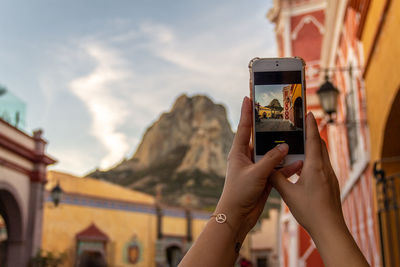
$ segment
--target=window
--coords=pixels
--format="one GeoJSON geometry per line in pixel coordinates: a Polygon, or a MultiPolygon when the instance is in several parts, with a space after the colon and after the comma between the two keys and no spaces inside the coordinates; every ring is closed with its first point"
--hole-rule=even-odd
{"type": "Polygon", "coordinates": [[[356,94],[354,88],[354,79],[352,67],[350,66],[348,74],[349,90],[345,98],[346,103],[346,122],[348,145],[350,163],[351,167],[357,161],[358,137],[357,116],[357,111],[356,94]]]}
{"type": "Polygon", "coordinates": [[[266,257],[258,257],[257,260],[257,265],[255,266],[260,267],[268,267],[268,262],[266,257]]]}

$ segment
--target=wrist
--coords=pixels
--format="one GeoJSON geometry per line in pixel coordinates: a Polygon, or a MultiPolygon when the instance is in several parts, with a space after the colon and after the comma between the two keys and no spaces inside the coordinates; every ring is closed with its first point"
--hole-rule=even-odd
{"type": "MultiPolygon", "coordinates": [[[[229,224],[229,225],[231,229],[235,235],[236,236],[240,233],[242,228],[243,228],[243,224],[246,216],[242,215],[238,210],[238,209],[226,204],[226,203],[220,201],[217,206],[213,214],[214,215],[220,214],[224,214],[226,217],[226,221],[225,223],[229,224]]],[[[215,220],[215,217],[212,218],[215,220]]]]}
{"type": "Polygon", "coordinates": [[[325,220],[320,222],[314,225],[316,226],[311,228],[307,230],[312,238],[315,242],[316,244],[322,242],[326,242],[327,240],[331,240],[333,237],[350,235],[350,233],[343,218],[333,218],[335,219],[325,220]]]}

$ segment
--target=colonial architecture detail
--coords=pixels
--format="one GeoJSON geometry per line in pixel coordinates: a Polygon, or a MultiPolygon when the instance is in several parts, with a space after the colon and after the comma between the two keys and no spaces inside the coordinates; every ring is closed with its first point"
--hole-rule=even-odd
{"type": "Polygon", "coordinates": [[[31,258],[37,253],[41,246],[42,228],[42,220],[44,185],[46,181],[46,167],[56,162],[45,153],[46,142],[42,137],[42,131],[36,131],[32,136],[28,135],[0,118],[0,219],[1,223],[0,230],[3,234],[3,239],[0,243],[0,265],[11,266],[27,266],[31,258]]]}
{"type": "Polygon", "coordinates": [[[82,262],[105,262],[111,266],[176,266],[199,234],[210,217],[209,213],[193,209],[189,205],[185,208],[168,206],[163,203],[160,193],[157,199],[147,194],[132,190],[107,182],[87,177],[77,177],[63,173],[51,171],[48,175],[48,182],[46,186],[46,199],[44,211],[42,249],[58,255],[62,253],[66,255],[66,266],[78,266],[82,262]],[[62,196],[58,206],[54,205],[50,192],[58,184],[62,189],[62,196]]]}
{"type": "MultiPolygon", "coordinates": [[[[366,101],[363,77],[363,47],[358,37],[360,33],[359,28],[365,19],[365,7],[368,1],[299,0],[295,1],[282,0],[274,2],[274,6],[267,17],[276,24],[277,41],[281,56],[300,56],[306,60],[307,106],[316,116],[322,138],[327,142],[333,166],[338,178],[341,189],[341,198],[346,222],[354,237],[367,259],[372,266],[380,266],[380,260],[377,235],[377,225],[375,217],[371,167],[369,163],[369,137],[366,122],[366,101]],[[329,124],[321,109],[316,93],[326,74],[340,91],[335,123],[329,124]]],[[[322,263],[313,243],[304,229],[297,225],[285,204],[282,209],[281,220],[281,266],[320,266],[322,263]]]]}

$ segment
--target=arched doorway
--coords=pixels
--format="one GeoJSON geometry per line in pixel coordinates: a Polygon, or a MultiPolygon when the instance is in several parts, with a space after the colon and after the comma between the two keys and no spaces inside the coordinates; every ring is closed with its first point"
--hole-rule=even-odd
{"type": "Polygon", "coordinates": [[[172,245],[168,247],[167,246],[166,252],[167,262],[169,267],[177,267],[180,262],[182,258],[183,257],[181,248],[176,245],[172,245]]]}
{"type": "Polygon", "coordinates": [[[87,251],[83,251],[79,257],[79,263],[78,267],[89,267],[87,266],[96,267],[106,267],[107,265],[106,260],[104,254],[99,251],[93,251],[85,250],[87,251]]]}
{"type": "Polygon", "coordinates": [[[9,190],[1,189],[1,183],[0,186],[0,217],[2,218],[4,226],[3,231],[7,234],[2,238],[7,237],[1,243],[1,252],[5,255],[1,255],[0,262],[0,266],[24,266],[27,264],[23,262],[24,258],[24,248],[22,244],[23,238],[22,223],[22,216],[20,206],[18,202],[14,196],[9,190]]]}
{"type": "Polygon", "coordinates": [[[6,262],[7,246],[7,241],[8,237],[7,233],[7,229],[4,218],[0,214],[0,266],[5,266],[6,262]]]}
{"type": "Polygon", "coordinates": [[[400,119],[400,87],[391,105],[390,111],[387,117],[383,139],[381,153],[381,158],[374,164],[374,174],[377,179],[376,190],[376,195],[378,207],[378,218],[382,257],[382,261],[385,266],[400,266],[400,256],[398,252],[400,249],[400,119]]]}
{"type": "MultiPolygon", "coordinates": [[[[381,153],[381,159],[396,157],[400,156],[400,95],[400,87],[397,94],[392,103],[391,107],[390,112],[387,118],[383,139],[383,143],[381,153]]],[[[393,162],[384,162],[382,167],[385,169],[387,175],[399,172],[400,170],[400,162],[397,161],[393,162]]]]}
{"type": "Polygon", "coordinates": [[[302,103],[302,99],[303,98],[299,97],[295,100],[294,105],[294,124],[296,128],[303,129],[303,110],[302,112],[303,107],[302,103]]]}

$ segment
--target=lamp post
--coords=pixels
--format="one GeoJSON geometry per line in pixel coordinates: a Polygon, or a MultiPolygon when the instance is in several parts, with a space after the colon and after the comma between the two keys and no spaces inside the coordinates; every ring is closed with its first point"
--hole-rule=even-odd
{"type": "Polygon", "coordinates": [[[325,81],[320,87],[317,92],[317,93],[319,97],[320,103],[325,113],[329,115],[329,119],[328,123],[333,123],[332,114],[337,112],[337,99],[339,94],[339,90],[329,81],[329,79],[328,75],[325,75],[325,81]]]}
{"type": "Polygon", "coordinates": [[[56,185],[51,191],[51,197],[53,202],[56,208],[58,206],[61,200],[62,195],[63,191],[58,181],[56,185]]]}

